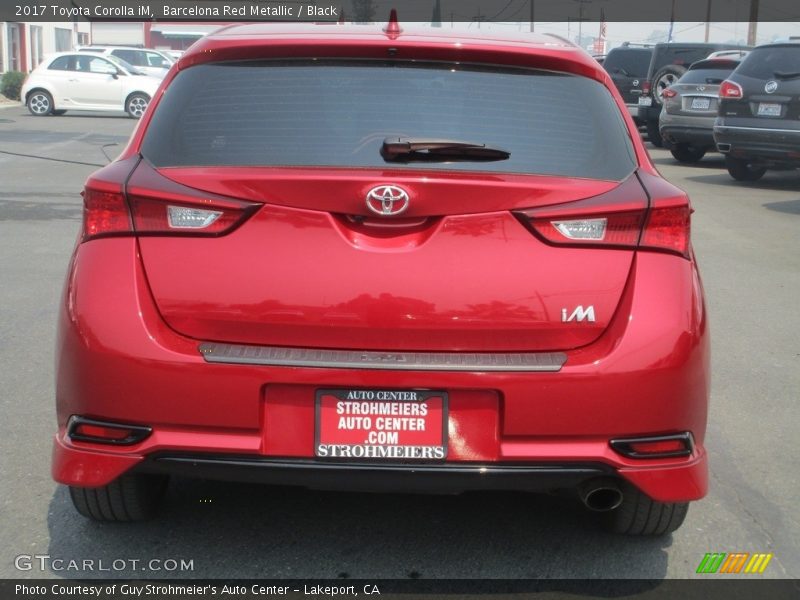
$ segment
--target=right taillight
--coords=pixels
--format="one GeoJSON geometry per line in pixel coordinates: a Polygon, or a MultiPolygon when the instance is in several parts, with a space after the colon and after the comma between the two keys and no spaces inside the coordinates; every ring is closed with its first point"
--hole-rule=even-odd
{"type": "Polygon", "coordinates": [[[146,185],[129,185],[127,195],[120,191],[120,187],[90,180],[83,193],[84,199],[83,241],[99,237],[127,235],[171,235],[220,236],[231,232],[258,209],[259,203],[236,200],[203,193],[174,183],[162,177],[149,166],[144,166],[140,181],[146,185]]]}
{"type": "Polygon", "coordinates": [[[566,204],[515,212],[520,221],[542,240],[553,245],[581,247],[632,248],[666,251],[688,257],[690,249],[690,222],[691,208],[685,196],[653,199],[648,209],[648,202],[635,187],[635,178],[625,182],[608,194],[566,204]]]}
{"type": "Polygon", "coordinates": [[[743,89],[739,84],[730,80],[724,80],[720,86],[718,95],[720,99],[739,99],[743,98],[743,89]]]}
{"type": "Polygon", "coordinates": [[[662,96],[663,98],[667,98],[669,99],[673,98],[677,96],[677,92],[670,88],[668,88],[663,91],[662,96]]]}

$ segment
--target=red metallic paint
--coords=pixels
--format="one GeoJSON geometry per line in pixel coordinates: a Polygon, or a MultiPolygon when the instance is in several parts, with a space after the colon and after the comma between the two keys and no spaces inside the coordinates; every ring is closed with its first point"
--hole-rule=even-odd
{"type": "MultiPolygon", "coordinates": [[[[314,390],[322,387],[429,388],[449,391],[449,461],[487,463],[602,462],[656,500],[670,502],[700,499],[707,491],[707,466],[704,445],[709,378],[709,339],[701,286],[694,260],[662,252],[552,247],[534,237],[508,210],[552,205],[612,192],[615,183],[526,176],[487,176],[331,169],[166,169],[161,175],[143,168],[127,191],[145,194],[153,187],[195,197],[212,194],[267,203],[243,227],[219,239],[141,237],[106,237],[77,245],[60,311],[57,345],[57,402],[59,430],[54,443],[53,476],[58,482],[86,487],[105,485],[157,450],[313,458],[314,390]],[[333,347],[400,349],[566,350],[567,364],[557,373],[367,371],[209,364],[198,354],[199,339],[333,347]],[[409,213],[408,229],[390,237],[331,213],[317,192],[333,190],[350,198],[387,179],[410,186],[420,200],[435,192],[444,199],[438,207],[423,201],[409,213]],[[152,426],[153,434],[133,447],[106,447],[66,439],[64,426],[71,415],[152,426]],[[630,459],[616,453],[607,445],[610,438],[653,435],[690,431],[697,442],[693,455],[684,458],[630,459]],[[564,327],[557,318],[564,302],[579,304],[583,288],[599,314],[598,323],[564,327]],[[533,302],[525,283],[532,273],[547,290],[533,302]],[[457,193],[468,195],[479,211],[458,215],[457,193]],[[510,298],[517,304],[491,309],[492,300],[510,298]],[[454,325],[452,315],[472,318],[472,326],[454,325]],[[349,308],[337,317],[327,313],[334,304],[349,308]],[[420,305],[426,301],[437,303],[435,312],[420,305]],[[383,297],[389,307],[376,309],[383,297]]],[[[405,35],[393,39],[344,26],[327,28],[250,25],[206,37],[184,55],[162,84],[163,92],[178,70],[206,61],[240,58],[345,56],[386,59],[392,47],[392,56],[552,68],[590,76],[607,86],[625,117],[640,167],[638,171],[652,206],[686,202],[685,195],[658,176],[608,75],[584,52],[546,37],[539,43],[453,38],[445,34],[405,35]]],[[[143,133],[161,96],[157,93],[120,160],[91,177],[88,186],[119,193],[136,160],[143,133]]],[[[354,199],[350,214],[366,214],[354,199]]]]}

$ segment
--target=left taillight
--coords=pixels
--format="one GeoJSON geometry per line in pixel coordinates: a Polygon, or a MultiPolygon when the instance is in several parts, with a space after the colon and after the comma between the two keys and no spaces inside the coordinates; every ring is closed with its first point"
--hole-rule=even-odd
{"type": "Polygon", "coordinates": [[[83,242],[98,237],[128,235],[165,235],[220,236],[231,232],[245,221],[258,208],[260,204],[219,197],[207,197],[193,189],[179,195],[172,190],[144,189],[140,188],[127,196],[120,191],[94,185],[90,182],[84,190],[83,242]]]}

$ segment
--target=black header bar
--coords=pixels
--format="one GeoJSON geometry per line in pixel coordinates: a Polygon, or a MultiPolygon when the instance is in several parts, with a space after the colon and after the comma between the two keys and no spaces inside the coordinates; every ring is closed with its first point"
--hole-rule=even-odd
{"type": "Polygon", "coordinates": [[[401,22],[440,23],[525,22],[666,22],[775,22],[800,23],[800,2],[796,0],[453,0],[81,0],[1,0],[0,5],[0,21],[60,21],[64,22],[101,20],[124,21],[332,21],[381,22],[386,20],[391,8],[396,8],[401,22]]]}

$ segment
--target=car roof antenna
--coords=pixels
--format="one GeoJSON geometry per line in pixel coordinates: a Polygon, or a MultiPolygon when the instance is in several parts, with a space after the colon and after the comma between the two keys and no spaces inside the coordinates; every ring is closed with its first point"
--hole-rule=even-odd
{"type": "Polygon", "coordinates": [[[397,37],[402,33],[402,29],[399,24],[397,10],[393,8],[390,12],[389,19],[386,25],[383,29],[387,36],[393,39],[397,37]]]}

